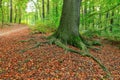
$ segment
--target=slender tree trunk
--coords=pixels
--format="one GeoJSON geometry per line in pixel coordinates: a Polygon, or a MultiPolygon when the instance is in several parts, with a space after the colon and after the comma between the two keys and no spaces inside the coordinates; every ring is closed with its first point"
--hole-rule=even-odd
{"type": "Polygon", "coordinates": [[[4,12],[3,14],[3,9],[1,7],[2,17],[2,27],[4,23],[4,14],[3,16],[4,12]]]}
{"type": "Polygon", "coordinates": [[[34,15],[35,17],[35,23],[38,19],[38,15],[37,4],[36,6],[36,10],[34,15]]]}
{"type": "MultiPolygon", "coordinates": [[[[87,7],[88,9],[87,4],[87,2],[85,2],[84,11],[84,16],[86,16],[87,12],[87,7]]],[[[87,25],[86,22],[87,22],[85,18],[84,20],[84,25],[85,29],[87,29],[87,25]]]]}
{"type": "Polygon", "coordinates": [[[0,0],[0,9],[2,6],[2,0],[0,0]]]}
{"type": "Polygon", "coordinates": [[[5,18],[7,19],[5,19],[8,24],[10,21],[10,7],[9,9],[10,5],[9,7],[9,2],[7,2],[7,9],[8,13],[4,16],[7,16],[5,18]]]}
{"type": "Polygon", "coordinates": [[[14,23],[16,23],[17,17],[17,9],[15,5],[15,14],[14,19],[14,23]]]}
{"type": "Polygon", "coordinates": [[[37,0],[37,3],[38,15],[39,18],[42,18],[42,9],[39,3],[40,0],[37,0]]]}
{"type": "Polygon", "coordinates": [[[80,6],[81,0],[64,0],[64,2],[63,6],[61,19],[60,24],[56,32],[53,36],[54,36],[58,39],[59,39],[63,42],[68,43],[72,45],[77,46],[79,40],[80,43],[81,38],[79,33],[79,29],[80,17],[80,6]]]}
{"type": "MultiPolygon", "coordinates": [[[[93,22],[93,28],[95,28],[94,17],[93,20],[92,24],[93,22]]],[[[94,9],[95,9],[93,4],[92,10],[94,13],[94,9]]]]}
{"type": "Polygon", "coordinates": [[[47,1],[47,14],[49,14],[50,5],[50,1],[48,0],[47,1]]]}
{"type": "Polygon", "coordinates": [[[43,20],[45,17],[45,13],[44,4],[44,0],[42,0],[42,16],[43,20]]]}
{"type": "Polygon", "coordinates": [[[109,16],[109,12],[107,12],[106,15],[106,20],[105,27],[106,25],[105,31],[107,31],[107,28],[109,24],[108,20],[109,16]]]}
{"type": "Polygon", "coordinates": [[[4,22],[4,18],[2,5],[2,0],[0,0],[0,5],[1,15],[2,25],[3,27],[4,22]]]}
{"type": "Polygon", "coordinates": [[[109,13],[107,11],[106,18],[109,18],[109,13]]]}
{"type": "Polygon", "coordinates": [[[19,24],[21,24],[21,23],[22,11],[20,7],[19,8],[19,24]]]}
{"type": "MultiPolygon", "coordinates": [[[[98,29],[101,28],[102,28],[102,22],[101,24],[102,21],[102,15],[100,14],[98,15],[99,19],[99,23],[101,23],[98,25],[98,29]]],[[[99,8],[100,12],[101,10],[101,5],[99,8]]]]}
{"type": "MultiPolygon", "coordinates": [[[[112,28],[112,27],[114,23],[114,19],[112,18],[110,21],[111,26],[110,27],[110,28],[111,33],[113,29],[112,28]]],[[[114,11],[112,11],[111,15],[113,18],[114,15],[114,11]]]]}
{"type": "MultiPolygon", "coordinates": [[[[102,15],[100,13],[99,15],[99,19],[100,23],[102,22],[101,19],[102,15]]],[[[102,28],[102,24],[100,24],[99,23],[99,28],[102,28]]]]}
{"type": "Polygon", "coordinates": [[[10,23],[12,23],[12,0],[10,0],[10,23]]]}
{"type": "Polygon", "coordinates": [[[85,31],[84,20],[84,7],[83,5],[81,9],[82,15],[82,27],[85,31]]]}
{"type": "Polygon", "coordinates": [[[35,21],[36,23],[36,19],[37,20],[39,16],[38,15],[39,11],[38,8],[39,8],[37,4],[38,2],[38,0],[37,1],[36,3],[34,0],[32,0],[33,3],[35,7],[35,15],[34,13],[35,21]]]}
{"type": "MultiPolygon", "coordinates": [[[[120,17],[118,17],[118,20],[117,23],[120,25],[120,17]]],[[[118,9],[118,13],[120,13],[120,9],[118,9]]],[[[119,15],[119,14],[118,15],[119,15]]]]}
{"type": "Polygon", "coordinates": [[[58,17],[58,8],[57,4],[55,8],[56,12],[56,17],[58,17]]]}

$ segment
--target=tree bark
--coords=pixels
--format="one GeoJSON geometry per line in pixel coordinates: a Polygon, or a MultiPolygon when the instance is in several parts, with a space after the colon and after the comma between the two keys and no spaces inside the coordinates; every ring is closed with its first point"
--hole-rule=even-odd
{"type": "MultiPolygon", "coordinates": [[[[87,2],[85,2],[84,9],[84,15],[85,17],[88,12],[87,11],[88,5],[87,7],[87,2]]],[[[85,30],[87,29],[87,22],[85,18],[84,17],[84,22],[83,20],[84,24],[85,30]]]]}
{"type": "Polygon", "coordinates": [[[80,34],[79,33],[79,29],[80,15],[80,6],[81,0],[64,0],[61,19],[60,22],[60,24],[57,30],[53,36],[55,36],[58,40],[59,38],[62,42],[70,44],[74,46],[77,46],[79,41],[81,40],[80,34]]]}
{"type": "Polygon", "coordinates": [[[45,13],[44,4],[44,0],[42,0],[42,16],[43,20],[45,17],[45,13]]]}
{"type": "Polygon", "coordinates": [[[38,20],[39,15],[38,17],[39,13],[38,15],[39,11],[38,9],[39,9],[37,2],[38,4],[38,0],[37,1],[36,3],[34,0],[31,0],[33,3],[36,9],[35,12],[34,17],[35,15],[35,23],[37,19],[38,20]]]}
{"type": "Polygon", "coordinates": [[[22,11],[20,7],[19,8],[19,24],[21,24],[21,23],[22,11]]]}
{"type": "MultiPolygon", "coordinates": [[[[93,17],[93,28],[95,28],[95,22],[94,24],[95,21],[93,17]]],[[[95,8],[95,7],[93,3],[92,11],[94,12],[95,8]]]]}
{"type": "MultiPolygon", "coordinates": [[[[120,17],[118,17],[118,21],[117,21],[120,26],[120,17]]],[[[118,13],[120,13],[120,9],[118,9],[118,13]]]]}
{"type": "Polygon", "coordinates": [[[14,23],[16,23],[17,17],[17,7],[15,5],[15,12],[14,19],[14,23]]]}
{"type": "Polygon", "coordinates": [[[1,14],[2,25],[3,27],[4,22],[4,18],[2,5],[2,0],[0,0],[0,4],[1,14]]]}
{"type": "Polygon", "coordinates": [[[12,23],[12,0],[10,0],[10,23],[12,23]]]}
{"type": "Polygon", "coordinates": [[[50,2],[51,1],[47,0],[47,14],[49,14],[50,6],[50,2]]]}
{"type": "MultiPolygon", "coordinates": [[[[110,31],[112,32],[113,31],[112,27],[114,23],[114,19],[112,18],[110,21],[111,26],[110,27],[110,31]]],[[[112,11],[111,15],[113,18],[114,14],[114,11],[112,11]]]]}
{"type": "Polygon", "coordinates": [[[56,4],[55,9],[56,13],[56,17],[58,17],[58,6],[56,4]]]}

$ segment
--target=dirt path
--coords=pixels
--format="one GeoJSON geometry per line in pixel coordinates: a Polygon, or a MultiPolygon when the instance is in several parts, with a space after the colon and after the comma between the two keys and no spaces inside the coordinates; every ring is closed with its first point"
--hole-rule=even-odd
{"type": "Polygon", "coordinates": [[[11,36],[10,35],[15,33],[18,32],[18,34],[20,30],[21,31],[25,29],[28,29],[28,27],[21,27],[17,28],[19,27],[16,28],[8,31],[4,31],[4,30],[0,32],[0,37],[3,36],[9,36],[7,35],[11,36]]]}
{"type": "MultiPolygon", "coordinates": [[[[54,45],[42,44],[38,47],[34,49],[32,49],[25,51],[27,49],[32,47],[36,45],[36,41],[38,42],[45,41],[44,37],[42,36],[46,34],[29,34],[30,32],[30,30],[26,27],[22,25],[19,25],[19,27],[12,27],[8,29],[2,30],[2,33],[0,33],[1,37],[0,35],[0,80],[100,80],[103,76],[105,74],[96,62],[89,58],[80,56],[80,55],[64,51],[64,50],[54,45]],[[25,40],[27,41],[22,41],[25,40]]],[[[97,47],[101,49],[99,50],[90,50],[91,53],[96,57],[101,60],[102,63],[108,68],[112,75],[113,79],[114,80],[120,80],[120,49],[115,45],[107,41],[103,41],[102,43],[103,45],[97,47]]]]}

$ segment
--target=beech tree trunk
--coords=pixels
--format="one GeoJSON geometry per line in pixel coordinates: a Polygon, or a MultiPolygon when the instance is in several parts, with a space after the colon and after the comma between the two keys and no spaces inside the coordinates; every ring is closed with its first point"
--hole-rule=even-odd
{"type": "Polygon", "coordinates": [[[62,12],[61,20],[58,28],[54,35],[56,38],[61,40],[62,41],[66,43],[70,43],[69,44],[77,46],[78,41],[82,40],[81,39],[79,32],[79,28],[80,16],[80,6],[81,0],[64,0],[62,12]]]}

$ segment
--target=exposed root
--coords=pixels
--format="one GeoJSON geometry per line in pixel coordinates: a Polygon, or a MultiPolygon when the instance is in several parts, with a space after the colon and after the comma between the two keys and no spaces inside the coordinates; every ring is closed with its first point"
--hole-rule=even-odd
{"type": "Polygon", "coordinates": [[[49,43],[47,42],[36,42],[36,43],[33,47],[21,50],[20,49],[20,53],[23,53],[29,50],[34,49],[39,47],[43,44],[49,43]]]}
{"type": "MultiPolygon", "coordinates": [[[[89,52],[86,46],[82,41],[78,42],[77,46],[78,44],[78,48],[79,46],[83,49],[82,50],[81,52],[76,50],[70,49],[72,48],[67,47],[67,45],[63,44],[60,40],[55,38],[56,37],[52,37],[47,40],[49,41],[43,42],[38,42],[35,44],[36,45],[32,47],[24,50],[21,50],[22,53],[26,52],[28,50],[32,49],[37,48],[43,44],[47,44],[45,43],[49,44],[53,44],[57,45],[57,46],[62,48],[66,50],[67,51],[73,52],[74,53],[82,55],[80,56],[88,57],[92,58],[97,64],[100,64],[98,65],[102,68],[103,72],[104,70],[106,74],[103,78],[103,79],[108,78],[112,80],[110,72],[108,70],[104,65],[104,64],[101,63],[100,60],[99,60],[96,58],[91,54],[89,52]]],[[[28,39],[28,41],[29,41],[29,40],[28,39]]]]}
{"type": "Polygon", "coordinates": [[[19,42],[23,42],[21,43],[26,42],[34,41],[34,38],[31,38],[27,40],[22,40],[19,42]]]}
{"type": "Polygon", "coordinates": [[[101,63],[100,60],[99,60],[96,58],[91,54],[89,52],[87,48],[84,44],[85,43],[80,42],[78,45],[82,46],[83,51],[79,52],[81,51],[77,51],[72,49],[68,47],[59,40],[53,37],[53,39],[52,37],[49,41],[50,44],[55,44],[60,47],[68,51],[75,53],[82,55],[80,56],[88,57],[92,58],[98,65],[99,63],[99,65],[103,70],[103,72],[104,70],[106,74],[103,78],[103,79],[108,78],[110,78],[112,80],[110,72],[108,70],[104,65],[104,64],[101,63]]]}

